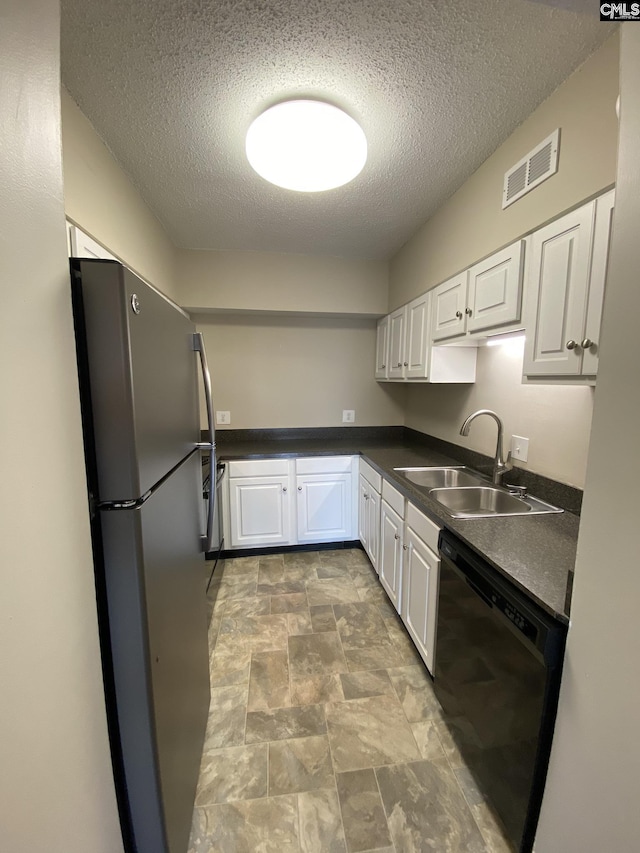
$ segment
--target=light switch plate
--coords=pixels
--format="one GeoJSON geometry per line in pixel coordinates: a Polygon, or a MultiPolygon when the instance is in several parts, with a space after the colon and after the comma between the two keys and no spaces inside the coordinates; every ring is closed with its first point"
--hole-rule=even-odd
{"type": "Polygon", "coordinates": [[[216,423],[220,425],[230,425],[230,411],[216,411],[216,423]]]}
{"type": "Polygon", "coordinates": [[[529,438],[513,435],[511,438],[511,455],[513,459],[526,462],[528,458],[529,438]]]}
{"type": "Polygon", "coordinates": [[[342,423],[355,423],[355,410],[343,410],[342,419],[342,423]]]}

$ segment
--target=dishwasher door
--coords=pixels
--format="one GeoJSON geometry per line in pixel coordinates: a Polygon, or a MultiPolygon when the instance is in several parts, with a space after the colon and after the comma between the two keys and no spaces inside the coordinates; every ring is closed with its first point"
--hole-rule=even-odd
{"type": "Polygon", "coordinates": [[[485,798],[501,819],[515,850],[527,853],[531,851],[542,798],[557,704],[566,628],[535,605],[491,567],[447,531],[440,535],[441,562],[436,641],[435,692],[445,712],[445,721],[459,752],[485,798]]]}

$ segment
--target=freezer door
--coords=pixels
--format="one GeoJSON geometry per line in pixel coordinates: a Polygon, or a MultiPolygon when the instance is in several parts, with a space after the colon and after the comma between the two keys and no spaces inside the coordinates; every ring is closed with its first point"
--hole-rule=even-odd
{"type": "Polygon", "coordinates": [[[196,451],[158,488],[138,510],[100,511],[115,704],[127,798],[137,853],[186,853],[209,706],[209,691],[205,564],[199,549],[200,537],[201,459],[196,451]]]}
{"type": "Polygon", "coordinates": [[[117,262],[73,259],[71,263],[83,409],[85,413],[85,427],[92,436],[96,456],[97,484],[91,484],[99,501],[120,501],[139,498],[192,450],[200,435],[197,395],[197,354],[194,350],[194,327],[189,318],[180,308],[117,262]]]}

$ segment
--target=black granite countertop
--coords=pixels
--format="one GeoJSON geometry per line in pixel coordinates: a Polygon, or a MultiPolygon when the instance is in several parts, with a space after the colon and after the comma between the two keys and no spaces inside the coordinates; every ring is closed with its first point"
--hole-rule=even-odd
{"type": "MultiPolygon", "coordinates": [[[[549,613],[564,622],[568,622],[570,596],[580,518],[571,512],[547,515],[470,519],[454,519],[424,492],[396,474],[393,468],[458,464],[469,464],[468,460],[452,454],[452,450],[445,454],[435,441],[436,447],[407,438],[407,431],[399,427],[385,430],[359,430],[311,431],[301,437],[299,431],[275,440],[267,433],[254,432],[249,438],[238,439],[235,435],[218,434],[218,457],[221,461],[244,458],[289,457],[323,455],[360,455],[424,513],[451,531],[549,613]]],[[[552,501],[552,497],[534,492],[535,496],[552,501]]]]}

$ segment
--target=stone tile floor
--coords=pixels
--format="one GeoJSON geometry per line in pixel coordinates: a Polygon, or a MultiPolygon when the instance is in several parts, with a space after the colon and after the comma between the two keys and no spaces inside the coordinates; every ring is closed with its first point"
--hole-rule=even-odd
{"type": "Polygon", "coordinates": [[[362,550],[353,549],[292,553],[227,560],[218,566],[208,594],[211,609],[210,638],[211,705],[197,794],[189,853],[363,853],[367,852],[508,853],[511,849],[468,772],[443,722],[431,679],[362,550]]]}

